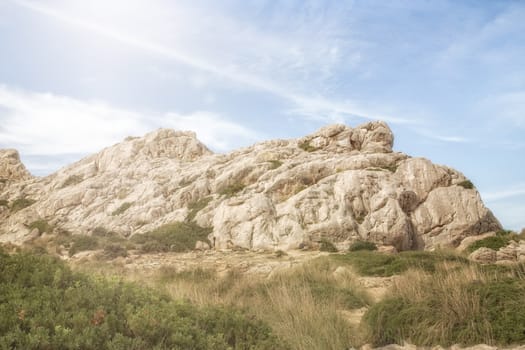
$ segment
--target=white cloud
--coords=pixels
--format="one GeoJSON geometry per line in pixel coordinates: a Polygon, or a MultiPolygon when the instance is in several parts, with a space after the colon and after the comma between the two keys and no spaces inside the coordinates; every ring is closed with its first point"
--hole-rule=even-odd
{"type": "Polygon", "coordinates": [[[451,135],[445,135],[437,133],[436,132],[435,130],[430,130],[419,128],[413,128],[414,131],[419,134],[425,137],[435,140],[447,143],[468,143],[472,142],[472,140],[468,138],[459,136],[451,135]]]}
{"type": "MultiPolygon", "coordinates": [[[[217,14],[202,13],[197,10],[171,7],[166,12],[183,12],[176,17],[175,27],[166,29],[164,21],[157,32],[148,26],[147,31],[148,36],[142,32],[138,33],[131,28],[115,25],[111,22],[97,20],[82,15],[80,11],[68,3],[55,7],[26,0],[10,0],[18,5],[69,25],[118,42],[142,51],[169,59],[240,85],[272,94],[286,100],[295,106],[294,113],[326,122],[357,116],[364,119],[380,119],[393,123],[412,123],[409,119],[375,113],[362,108],[357,108],[353,102],[335,100],[312,94],[316,87],[321,89],[323,82],[332,75],[335,67],[343,62],[348,65],[356,64],[361,58],[359,52],[346,52],[342,56],[340,45],[347,45],[351,40],[334,39],[327,46],[324,41],[337,36],[337,29],[332,28],[330,21],[325,19],[320,26],[320,33],[311,33],[311,26],[307,25],[299,20],[296,32],[287,34],[287,39],[279,39],[280,35],[268,36],[242,23],[237,23],[217,14]],[[299,87],[294,82],[301,86],[309,87],[308,91],[296,91],[299,87]],[[176,33],[174,38],[166,38],[166,33],[176,33]],[[202,24],[204,28],[194,26],[193,20],[202,24]],[[311,40],[314,34],[317,40],[311,40]]],[[[156,6],[152,13],[157,13],[166,3],[156,6]]],[[[192,84],[197,87],[202,85],[201,80],[192,84]]]]}
{"type": "MultiPolygon", "coordinates": [[[[0,85],[0,147],[16,148],[25,156],[39,156],[54,157],[56,163],[49,166],[48,171],[56,170],[57,157],[62,156],[64,160],[69,154],[86,154],[93,153],[122,140],[127,136],[140,136],[156,128],[165,127],[195,131],[200,140],[216,151],[226,151],[235,147],[244,146],[261,138],[258,134],[217,114],[206,112],[198,112],[187,115],[183,115],[171,112],[163,114],[143,114],[111,106],[99,101],[84,101],[48,93],[25,92],[0,85]]],[[[35,161],[34,167],[40,173],[45,172],[42,168],[42,164],[35,161]]]]}
{"type": "Polygon", "coordinates": [[[486,192],[482,193],[482,197],[487,201],[493,202],[510,198],[514,197],[525,196],[525,184],[518,184],[507,188],[496,191],[486,192]]]}

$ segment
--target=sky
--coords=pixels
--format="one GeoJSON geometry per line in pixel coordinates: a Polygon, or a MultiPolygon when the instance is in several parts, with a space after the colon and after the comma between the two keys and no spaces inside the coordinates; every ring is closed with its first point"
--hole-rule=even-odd
{"type": "Polygon", "coordinates": [[[139,136],[161,127],[196,131],[198,138],[216,152],[225,152],[266,139],[301,137],[327,124],[340,123],[355,126],[371,120],[386,120],[395,135],[395,150],[455,168],[470,178],[505,228],[520,230],[525,224],[525,1],[459,0],[281,0],[0,0],[0,148],[17,148],[31,173],[40,177],[131,136],[139,136]]]}

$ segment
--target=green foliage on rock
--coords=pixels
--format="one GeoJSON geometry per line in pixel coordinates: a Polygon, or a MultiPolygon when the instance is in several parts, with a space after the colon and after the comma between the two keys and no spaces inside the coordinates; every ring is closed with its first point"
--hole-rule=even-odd
{"type": "Polygon", "coordinates": [[[124,202],[120,207],[113,211],[111,215],[113,216],[117,216],[122,214],[127,210],[134,204],[129,202],[128,202],[124,202]]]}
{"type": "Polygon", "coordinates": [[[31,230],[36,229],[38,229],[39,233],[41,234],[45,232],[46,233],[52,233],[53,229],[53,226],[49,224],[46,220],[38,220],[33,222],[27,227],[31,230]]]}
{"type": "Polygon", "coordinates": [[[245,186],[244,184],[239,182],[240,183],[235,183],[227,186],[220,190],[220,194],[225,196],[229,198],[230,197],[232,197],[245,188],[245,186]]]}
{"type": "Polygon", "coordinates": [[[26,198],[19,198],[15,200],[14,200],[11,205],[10,208],[13,213],[19,211],[28,207],[34,204],[35,202],[34,200],[26,198]]]}
{"type": "Polygon", "coordinates": [[[492,249],[497,251],[501,248],[505,247],[509,244],[511,240],[520,241],[521,237],[515,233],[511,231],[498,231],[495,236],[485,238],[477,241],[472,244],[467,248],[467,252],[471,253],[478,249],[483,247],[492,249]]]}
{"type": "Polygon", "coordinates": [[[206,197],[191,203],[188,206],[188,214],[185,221],[189,222],[193,221],[198,212],[205,208],[210,202],[213,198],[211,197],[206,197]]]}
{"type": "Polygon", "coordinates": [[[98,349],[102,350],[147,349],[215,349],[219,350],[242,349],[264,350],[269,349],[288,349],[275,338],[267,325],[255,319],[246,317],[242,312],[224,307],[207,307],[199,308],[183,302],[175,302],[161,294],[126,283],[101,279],[91,279],[73,272],[61,261],[44,256],[0,254],[0,349],[98,349]]]}
{"type": "Polygon", "coordinates": [[[311,145],[309,141],[305,141],[298,144],[298,147],[307,152],[313,152],[318,150],[319,149],[311,145]]]}
{"type": "Polygon", "coordinates": [[[473,183],[469,180],[465,180],[459,183],[458,182],[458,186],[460,186],[466,189],[474,189],[475,187],[473,183]]]}
{"type": "Polygon", "coordinates": [[[144,252],[182,252],[192,250],[194,249],[197,241],[201,241],[210,243],[207,236],[212,232],[212,228],[204,228],[199,226],[193,222],[174,222],[176,223],[167,224],[144,234],[137,234],[132,237],[131,241],[138,245],[139,249],[144,252]]]}

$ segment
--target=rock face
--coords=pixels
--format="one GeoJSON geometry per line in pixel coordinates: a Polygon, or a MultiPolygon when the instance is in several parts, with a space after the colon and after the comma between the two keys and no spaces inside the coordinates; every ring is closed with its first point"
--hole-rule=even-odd
{"type": "Polygon", "coordinates": [[[0,149],[0,183],[23,181],[21,180],[27,180],[32,177],[20,160],[19,153],[15,150],[11,149],[7,149],[3,150],[0,149]]]}
{"type": "Polygon", "coordinates": [[[144,233],[164,224],[176,221],[193,220],[202,227],[214,227],[208,239],[214,248],[293,249],[303,246],[315,247],[320,240],[328,239],[341,249],[348,247],[354,240],[366,240],[394,247],[398,250],[429,249],[444,245],[457,246],[464,238],[500,229],[500,224],[483,204],[477,191],[460,186],[466,179],[461,173],[421,158],[411,158],[404,154],[392,151],[394,137],[386,123],[372,122],[353,128],[343,125],[331,125],[298,140],[278,140],[263,142],[226,154],[214,154],[197,140],[194,133],[160,129],[141,138],[130,138],[44,178],[35,179],[18,175],[24,181],[14,183],[0,191],[0,199],[11,203],[19,198],[32,199],[35,203],[19,211],[0,211],[0,241],[20,242],[31,235],[26,226],[37,220],[47,220],[56,227],[80,234],[89,234],[98,226],[127,236],[144,233]]]}

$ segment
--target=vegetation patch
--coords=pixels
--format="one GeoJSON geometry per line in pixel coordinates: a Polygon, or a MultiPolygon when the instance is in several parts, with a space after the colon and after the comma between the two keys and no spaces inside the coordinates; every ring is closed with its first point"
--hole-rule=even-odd
{"type": "Polygon", "coordinates": [[[358,241],[352,243],[349,249],[350,252],[361,251],[373,251],[377,250],[377,246],[375,243],[367,241],[358,240],[358,241]]]}
{"type": "Polygon", "coordinates": [[[501,272],[485,272],[476,266],[465,267],[458,269],[452,269],[443,265],[435,274],[413,272],[406,275],[404,281],[398,283],[391,296],[370,308],[363,320],[369,327],[370,342],[377,346],[405,341],[420,346],[450,346],[454,344],[469,346],[482,343],[501,346],[523,343],[525,338],[525,282],[522,277],[511,277],[501,272]]]}
{"type": "Polygon", "coordinates": [[[78,175],[70,175],[63,183],[61,187],[62,188],[64,188],[81,183],[84,180],[83,177],[82,177],[78,175]]]}
{"type": "Polygon", "coordinates": [[[166,224],[148,233],[135,235],[130,239],[138,246],[141,251],[149,253],[154,252],[180,252],[189,251],[194,249],[197,241],[202,241],[211,244],[208,239],[208,235],[214,230],[211,228],[203,228],[193,222],[174,222],[176,223],[166,224]]]}
{"type": "Polygon", "coordinates": [[[100,246],[100,242],[96,237],[84,235],[71,235],[71,242],[69,250],[69,255],[72,256],[79,252],[86,251],[97,250],[100,246]]]}
{"type": "Polygon", "coordinates": [[[45,233],[49,233],[49,234],[53,232],[53,226],[49,224],[46,220],[38,220],[33,222],[27,227],[31,230],[38,229],[39,233],[41,234],[45,232],[45,233]]]}
{"type": "Polygon", "coordinates": [[[298,147],[307,152],[313,152],[318,150],[318,148],[311,145],[309,141],[304,141],[300,143],[299,142],[298,147]]]}
{"type": "Polygon", "coordinates": [[[130,202],[125,202],[118,208],[114,211],[113,211],[111,215],[113,216],[117,216],[122,214],[130,208],[130,207],[134,204],[130,202]]]}
{"type": "Polygon", "coordinates": [[[231,185],[229,185],[222,189],[219,193],[229,198],[232,197],[243,190],[245,187],[245,185],[244,184],[239,182],[231,185]]]}
{"type": "Polygon", "coordinates": [[[197,213],[203,209],[212,201],[213,197],[209,196],[211,197],[206,197],[199,200],[191,203],[187,206],[189,211],[186,218],[186,221],[189,222],[193,221],[197,214],[197,213]]]}
{"type": "Polygon", "coordinates": [[[458,186],[460,186],[466,189],[474,189],[475,187],[473,183],[469,180],[465,180],[459,183],[458,182],[458,186]]]}
{"type": "Polygon", "coordinates": [[[10,208],[13,213],[17,212],[30,206],[34,204],[36,201],[26,198],[19,198],[15,200],[14,200],[11,205],[10,208]]]}
{"type": "Polygon", "coordinates": [[[387,277],[403,273],[411,268],[418,269],[428,272],[434,272],[437,265],[446,262],[454,263],[462,265],[468,265],[470,261],[466,258],[452,253],[442,252],[410,251],[394,254],[383,254],[375,252],[365,251],[356,251],[341,255],[335,255],[330,257],[340,263],[348,264],[354,267],[358,273],[364,276],[374,276],[387,277]]]}
{"type": "Polygon", "coordinates": [[[0,254],[0,349],[150,349],[165,350],[169,349],[220,350],[243,349],[265,350],[289,348],[274,336],[266,324],[235,309],[226,307],[196,307],[185,302],[174,302],[169,297],[150,290],[143,289],[133,284],[109,281],[105,279],[92,279],[72,271],[61,261],[44,256],[22,254],[12,255],[0,254]]]}
{"type": "Polygon", "coordinates": [[[116,243],[112,243],[104,246],[102,254],[102,257],[109,260],[115,259],[119,257],[126,257],[128,256],[128,252],[127,248],[123,245],[116,243]]]}
{"type": "Polygon", "coordinates": [[[392,165],[384,166],[383,165],[382,169],[387,170],[393,173],[395,173],[397,170],[398,166],[395,164],[392,165]]]}
{"type": "Polygon", "coordinates": [[[472,244],[467,248],[467,252],[471,253],[482,247],[492,249],[497,251],[501,248],[505,247],[509,244],[511,240],[520,241],[520,236],[511,231],[500,231],[494,236],[485,238],[481,240],[477,241],[472,244]]]}
{"type": "Polygon", "coordinates": [[[319,243],[319,250],[325,252],[336,252],[338,251],[334,244],[330,241],[326,239],[321,239],[321,240],[319,243]]]}
{"type": "Polygon", "coordinates": [[[9,207],[9,202],[7,200],[1,199],[0,202],[0,206],[9,207]]]}
{"type": "Polygon", "coordinates": [[[283,165],[283,162],[279,160],[271,160],[267,162],[271,163],[270,164],[270,170],[273,170],[278,168],[283,165]]]}

